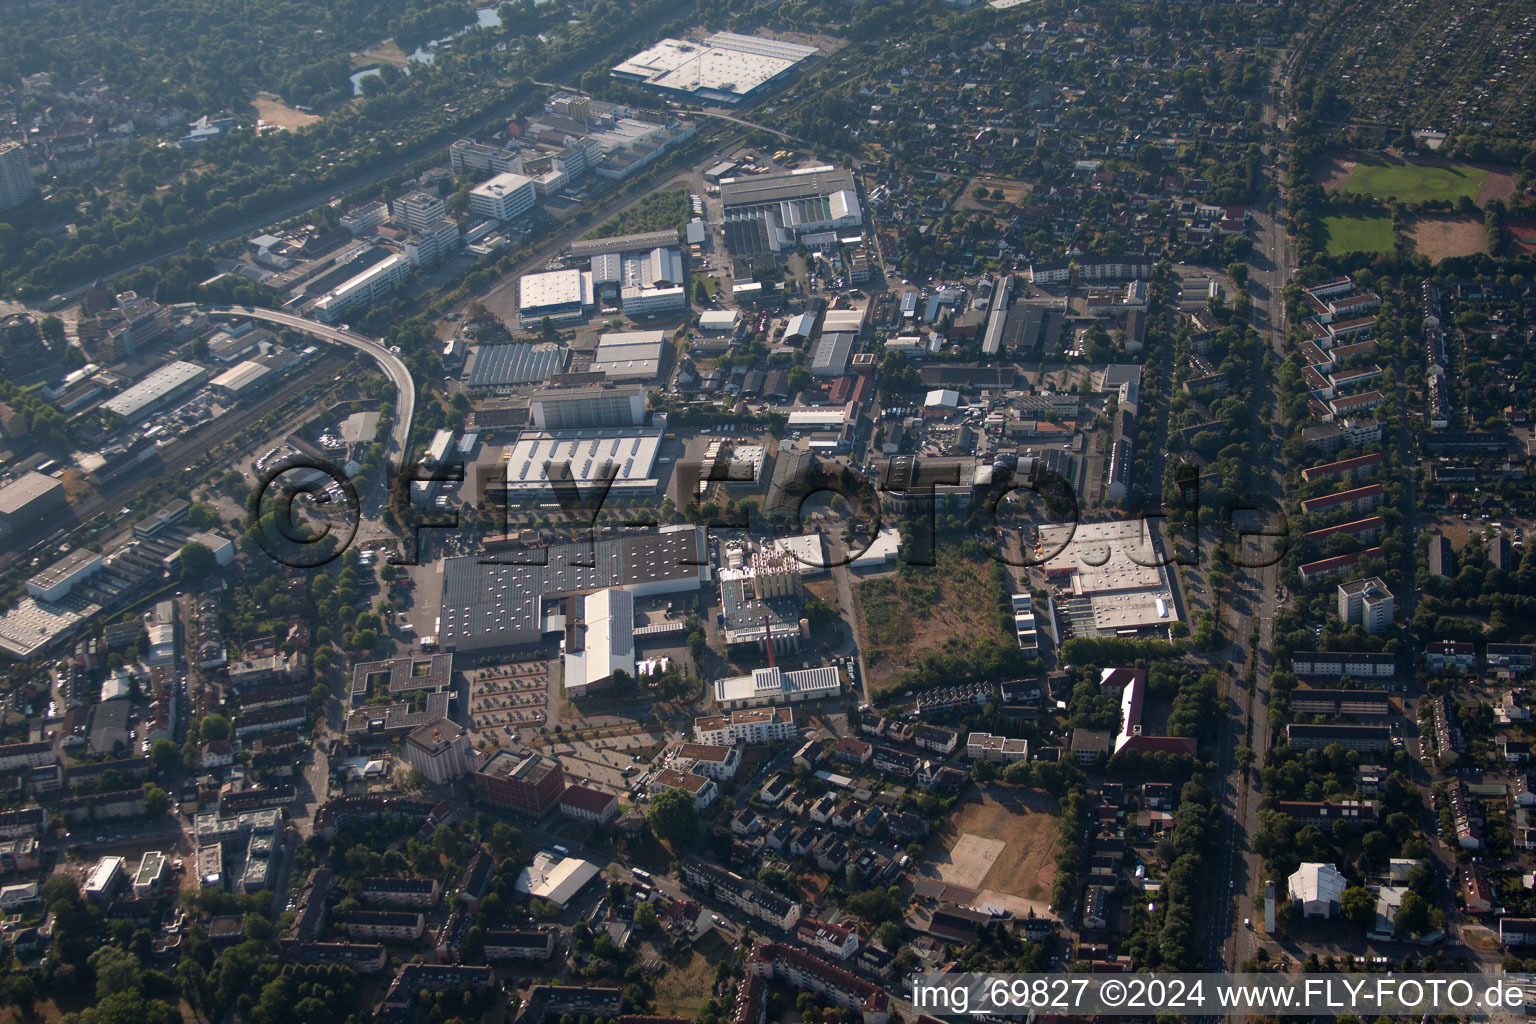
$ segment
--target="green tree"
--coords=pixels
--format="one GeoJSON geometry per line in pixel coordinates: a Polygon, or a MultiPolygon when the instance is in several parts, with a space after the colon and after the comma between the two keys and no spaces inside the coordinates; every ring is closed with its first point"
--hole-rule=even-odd
{"type": "Polygon", "coordinates": [[[192,541],[184,545],[180,551],[180,563],[182,579],[189,582],[204,579],[212,573],[216,566],[215,556],[207,546],[197,541],[192,541]]]}
{"type": "Polygon", "coordinates": [[[145,790],[145,812],[152,819],[157,819],[165,815],[169,809],[170,803],[169,797],[165,790],[155,785],[148,785],[145,790]]]}
{"type": "Polygon", "coordinates": [[[1410,891],[1404,895],[1394,921],[1396,928],[1403,933],[1410,935],[1420,934],[1429,928],[1431,917],[1431,905],[1418,893],[1410,891]]]}
{"type": "Polygon", "coordinates": [[[1362,886],[1352,886],[1345,889],[1340,899],[1340,909],[1345,918],[1355,927],[1362,931],[1370,925],[1375,918],[1376,897],[1362,886]]]}
{"type": "Polygon", "coordinates": [[[228,718],[217,714],[209,714],[202,719],[199,726],[199,736],[205,741],[228,740],[231,734],[231,727],[228,718]]]}
{"type": "Polygon", "coordinates": [[[699,823],[698,813],[691,796],[683,790],[669,789],[652,797],[647,816],[647,820],[654,834],[675,848],[680,848],[688,844],[697,834],[699,823]]]}
{"type": "Polygon", "coordinates": [[[174,743],[170,739],[162,738],[155,741],[151,748],[151,757],[160,772],[170,772],[178,766],[180,759],[179,753],[174,743]]]}
{"type": "Polygon", "coordinates": [[[95,973],[97,1000],[103,1000],[115,993],[127,992],[136,994],[140,991],[142,971],[138,960],[133,954],[122,948],[108,945],[97,948],[89,957],[88,961],[95,973]]]}

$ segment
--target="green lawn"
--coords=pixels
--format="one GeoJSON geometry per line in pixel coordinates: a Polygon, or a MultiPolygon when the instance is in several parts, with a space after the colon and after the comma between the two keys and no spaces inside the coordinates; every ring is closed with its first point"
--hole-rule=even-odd
{"type": "Polygon", "coordinates": [[[1461,165],[1447,167],[1415,164],[1401,161],[1377,160],[1357,163],[1344,182],[1342,191],[1391,200],[1418,202],[1430,200],[1448,200],[1453,202],[1463,196],[1475,200],[1489,175],[1487,170],[1461,165]]]}
{"type": "Polygon", "coordinates": [[[1366,216],[1336,215],[1324,217],[1322,221],[1322,245],[1330,255],[1339,256],[1350,252],[1391,253],[1395,247],[1390,217],[1384,215],[1366,216]]]}

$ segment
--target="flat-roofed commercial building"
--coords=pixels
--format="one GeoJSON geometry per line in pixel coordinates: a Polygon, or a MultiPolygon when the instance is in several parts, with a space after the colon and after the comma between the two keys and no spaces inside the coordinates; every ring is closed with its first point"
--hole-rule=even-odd
{"type": "Polygon", "coordinates": [[[703,531],[691,525],[582,544],[564,544],[504,555],[499,562],[482,555],[468,555],[445,559],[442,569],[439,634],[441,643],[456,645],[459,652],[536,643],[546,630],[559,628],[546,620],[544,603],[618,586],[640,597],[696,591],[711,579],[703,531]]]}
{"type": "Polygon", "coordinates": [[[721,31],[701,43],[667,37],[612,68],[611,75],[623,81],[641,85],[678,100],[698,103],[736,105],[792,73],[796,66],[817,52],[818,48],[721,31]]]}
{"type": "Polygon", "coordinates": [[[660,486],[654,471],[663,433],[658,428],[612,428],[573,430],[525,430],[504,453],[504,478],[489,486],[499,489],[504,486],[510,502],[552,500],[559,489],[573,484],[583,495],[600,481],[607,481],[609,498],[653,495],[660,486]]]}
{"type": "Polygon", "coordinates": [[[602,334],[590,368],[592,372],[602,372],[610,380],[652,381],[660,374],[667,345],[664,331],[634,331],[602,334]]]}
{"type": "Polygon", "coordinates": [[[540,818],[554,806],[565,788],[564,774],[559,761],[543,755],[531,753],[520,756],[504,750],[496,753],[473,774],[478,796],[489,803],[536,819],[540,818]]]}
{"type": "Polygon", "coordinates": [[[526,330],[537,329],[545,319],[557,324],[580,321],[591,313],[595,304],[592,272],[575,269],[565,269],[525,275],[519,282],[519,310],[520,326],[526,330]]]}
{"type": "Polygon", "coordinates": [[[103,408],[128,422],[133,423],[162,409],[189,393],[208,378],[207,371],[193,363],[182,361],[174,361],[161,367],[127,390],[103,403],[103,408]]]}

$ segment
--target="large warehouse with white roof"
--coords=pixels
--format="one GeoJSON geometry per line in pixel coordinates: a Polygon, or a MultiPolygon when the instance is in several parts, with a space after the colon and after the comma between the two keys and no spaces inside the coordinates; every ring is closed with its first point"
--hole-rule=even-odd
{"type": "Polygon", "coordinates": [[[791,73],[797,65],[818,52],[818,48],[721,31],[701,43],[667,37],[611,69],[615,78],[645,86],[676,99],[701,103],[736,105],[791,73]]]}

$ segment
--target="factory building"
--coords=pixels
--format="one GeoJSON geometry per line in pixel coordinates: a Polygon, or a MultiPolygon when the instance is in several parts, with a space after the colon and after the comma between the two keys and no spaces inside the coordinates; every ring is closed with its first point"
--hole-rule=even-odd
{"type": "Polygon", "coordinates": [[[130,423],[134,423],[169,406],[191,392],[207,378],[207,371],[193,363],[182,361],[174,361],[159,368],[136,384],[103,404],[103,408],[130,423]]]}

